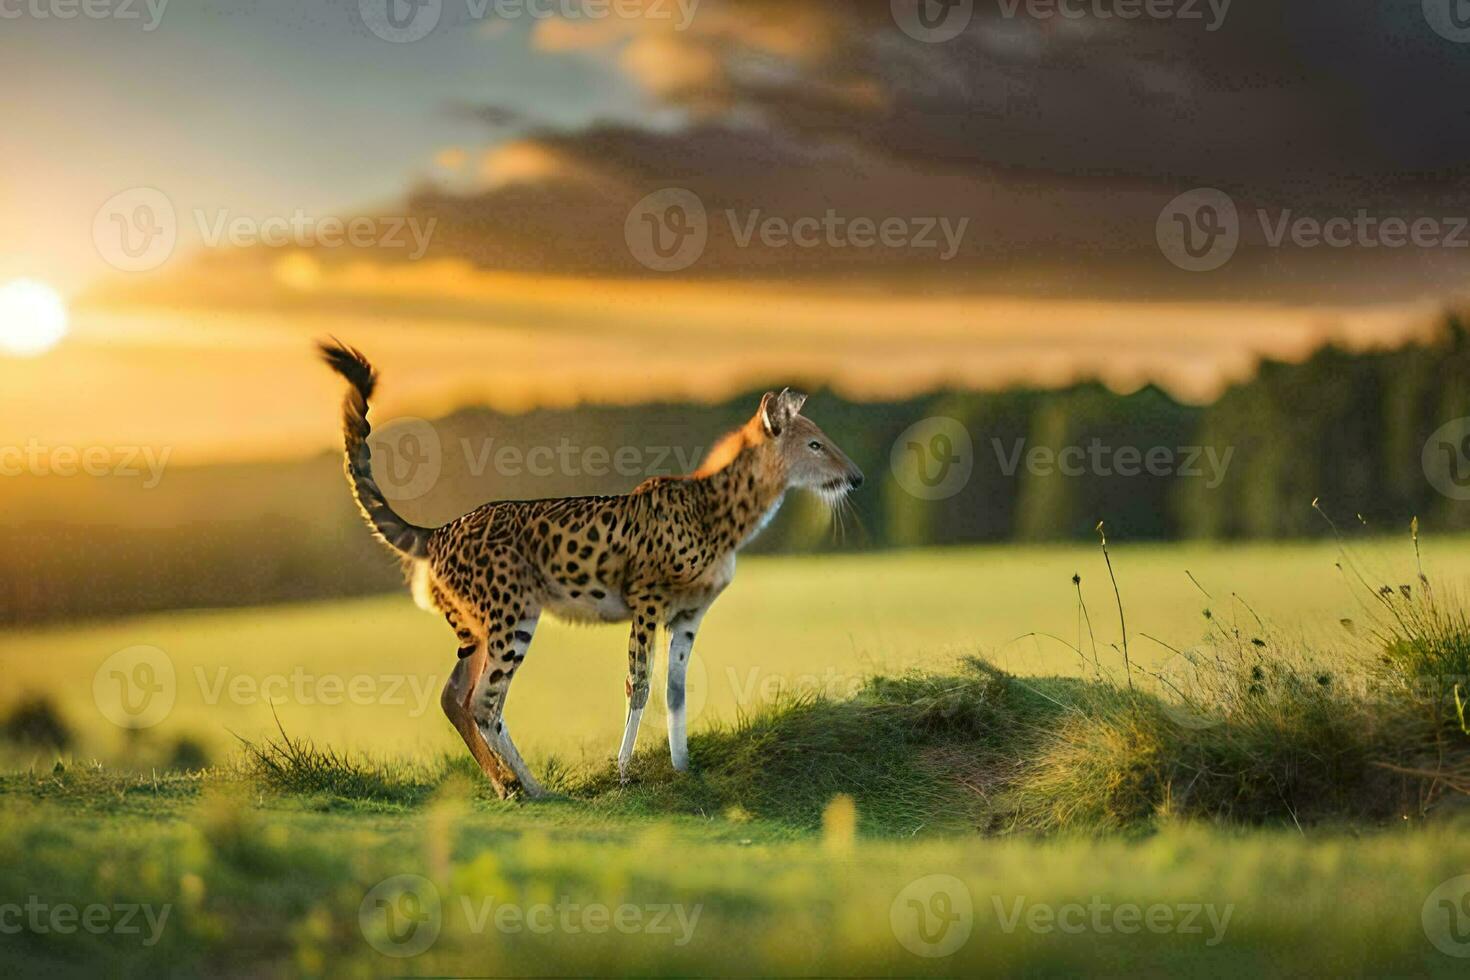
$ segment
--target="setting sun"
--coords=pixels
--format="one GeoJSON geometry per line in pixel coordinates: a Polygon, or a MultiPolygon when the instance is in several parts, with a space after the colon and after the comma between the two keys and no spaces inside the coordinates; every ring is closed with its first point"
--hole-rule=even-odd
{"type": "Polygon", "coordinates": [[[67,330],[67,313],[64,301],[56,291],[43,283],[32,280],[15,280],[0,287],[0,349],[9,354],[24,356],[38,355],[51,349],[63,338],[67,330]]]}

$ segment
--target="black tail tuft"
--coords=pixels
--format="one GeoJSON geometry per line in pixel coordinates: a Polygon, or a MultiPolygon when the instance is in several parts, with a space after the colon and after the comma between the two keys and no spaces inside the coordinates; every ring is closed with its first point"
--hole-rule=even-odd
{"type": "Polygon", "coordinates": [[[376,388],[377,372],[361,352],[334,339],[330,342],[318,342],[318,348],[324,361],[352,386],[343,399],[342,414],[346,475],[362,515],[375,534],[391,548],[407,558],[420,559],[427,556],[429,539],[433,531],[410,523],[394,511],[373,476],[371,464],[371,449],[367,440],[371,430],[367,419],[368,401],[376,388]]]}
{"type": "Polygon", "coordinates": [[[377,372],[360,351],[333,338],[329,341],[319,341],[317,345],[323,360],[335,371],[353,385],[364,401],[370,399],[375,390],[377,379],[377,372]]]}

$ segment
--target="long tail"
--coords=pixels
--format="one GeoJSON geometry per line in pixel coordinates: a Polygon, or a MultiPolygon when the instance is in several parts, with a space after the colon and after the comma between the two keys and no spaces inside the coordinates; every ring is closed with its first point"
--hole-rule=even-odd
{"type": "Polygon", "coordinates": [[[343,401],[343,426],[345,445],[345,471],[355,499],[366,521],[377,537],[405,558],[416,559],[426,558],[431,530],[411,524],[393,510],[372,476],[370,447],[367,440],[371,428],[367,420],[368,403],[377,382],[376,371],[361,352],[334,340],[318,344],[322,357],[330,367],[348,381],[350,386],[343,401]]]}

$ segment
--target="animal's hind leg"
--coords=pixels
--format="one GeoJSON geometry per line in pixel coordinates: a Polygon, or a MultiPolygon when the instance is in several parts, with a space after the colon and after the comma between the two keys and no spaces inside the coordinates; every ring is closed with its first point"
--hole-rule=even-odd
{"type": "Polygon", "coordinates": [[[459,640],[458,661],[441,693],[441,707],[465,743],[472,755],[501,797],[507,795],[509,775],[478,730],[470,705],[475,688],[486,667],[487,649],[485,638],[477,635],[467,627],[458,623],[452,611],[445,616],[455,629],[459,640]]]}
{"type": "Polygon", "coordinates": [[[471,708],[478,731],[494,753],[511,771],[524,792],[531,798],[545,796],[545,791],[533,776],[514,744],[503,717],[504,706],[509,687],[514,675],[524,660],[539,618],[539,613],[520,614],[509,612],[490,624],[487,664],[474,693],[471,708]]]}
{"type": "Polygon", "coordinates": [[[651,596],[637,598],[628,651],[629,664],[625,690],[627,701],[625,728],[618,755],[619,780],[627,782],[629,764],[634,752],[640,722],[649,696],[650,684],[650,663],[661,615],[660,607],[654,603],[651,596]]]}
{"type": "Polygon", "coordinates": [[[669,651],[667,668],[666,706],[669,743],[672,765],[676,771],[687,771],[689,762],[687,736],[686,680],[694,639],[708,606],[678,613],[668,621],[669,651]]]}

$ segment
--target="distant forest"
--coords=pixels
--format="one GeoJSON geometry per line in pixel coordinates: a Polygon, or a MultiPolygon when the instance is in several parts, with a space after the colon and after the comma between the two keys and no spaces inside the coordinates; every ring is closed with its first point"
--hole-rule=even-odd
{"type": "MultiPolygon", "coordinates": [[[[1470,414],[1470,341],[1460,320],[1449,318],[1432,342],[1360,354],[1326,346],[1303,363],[1262,362],[1255,377],[1205,407],[1180,404],[1155,387],[1120,396],[1095,383],[1062,390],[947,391],[897,402],[849,402],[830,392],[813,391],[806,410],[869,475],[868,483],[852,497],[856,517],[838,538],[819,504],[794,498],[750,550],[762,553],[1084,539],[1103,518],[1114,540],[1297,538],[1329,532],[1311,500],[1344,522],[1400,531],[1412,516],[1439,532],[1470,528],[1470,504],[1438,491],[1435,484],[1470,487],[1470,441],[1425,449],[1432,433],[1470,414]],[[894,446],[913,424],[931,418],[954,419],[970,437],[969,477],[939,500],[905,490],[904,462],[931,442],[894,446]]],[[[360,526],[334,453],[292,462],[168,469],[156,488],[121,479],[8,477],[0,522],[0,623],[19,624],[177,608],[243,605],[374,593],[399,586],[397,563],[360,526]]],[[[399,509],[422,524],[441,523],[488,499],[626,492],[648,475],[683,472],[722,433],[752,415],[758,391],[715,405],[586,406],[513,415],[471,408],[436,421],[398,449],[434,458],[432,470],[407,470],[384,449],[374,462],[412,475],[399,509]]],[[[337,424],[335,405],[322,406],[324,438],[337,424]]]]}

